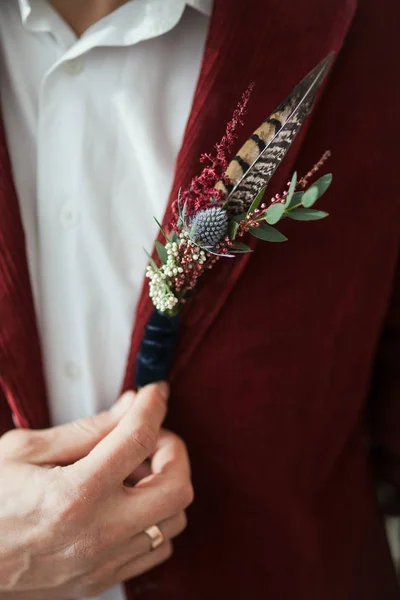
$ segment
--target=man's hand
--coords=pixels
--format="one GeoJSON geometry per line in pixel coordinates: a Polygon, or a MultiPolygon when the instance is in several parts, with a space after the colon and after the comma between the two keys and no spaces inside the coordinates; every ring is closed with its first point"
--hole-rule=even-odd
{"type": "Polygon", "coordinates": [[[0,598],[6,600],[67,600],[97,595],[115,584],[136,576],[163,562],[172,554],[171,540],[185,528],[186,520],[184,510],[192,501],[193,496],[187,452],[182,441],[172,433],[160,429],[166,413],[167,388],[165,384],[146,386],[134,399],[132,392],[125,395],[116,410],[70,424],[40,431],[18,430],[6,433],[0,440],[0,598]],[[151,553],[150,539],[144,531],[157,523],[167,540],[151,553]],[[124,484],[148,457],[151,461],[149,473],[133,487],[124,484]]]}

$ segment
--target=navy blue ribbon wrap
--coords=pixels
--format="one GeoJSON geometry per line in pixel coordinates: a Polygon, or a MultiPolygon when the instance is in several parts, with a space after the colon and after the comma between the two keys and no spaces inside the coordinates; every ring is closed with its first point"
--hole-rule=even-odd
{"type": "Polygon", "coordinates": [[[170,317],[154,310],[149,319],[145,328],[144,336],[140,346],[136,360],[135,383],[138,388],[142,387],[150,383],[168,379],[178,335],[179,319],[179,315],[170,317]]]}

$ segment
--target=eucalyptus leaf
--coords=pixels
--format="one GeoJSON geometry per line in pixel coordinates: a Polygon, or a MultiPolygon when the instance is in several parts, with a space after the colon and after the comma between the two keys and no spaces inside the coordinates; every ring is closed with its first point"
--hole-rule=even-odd
{"type": "Polygon", "coordinates": [[[156,249],[161,261],[165,264],[167,263],[168,258],[168,254],[166,249],[159,241],[155,241],[155,245],[156,249]]]}
{"type": "Polygon", "coordinates": [[[252,203],[250,206],[249,210],[247,211],[247,215],[248,215],[254,211],[260,205],[265,193],[266,187],[265,185],[257,194],[252,203]]]}
{"type": "Polygon", "coordinates": [[[230,239],[233,240],[235,237],[239,227],[239,223],[233,220],[231,220],[228,225],[228,234],[230,239]]]}
{"type": "Polygon", "coordinates": [[[236,241],[234,245],[230,248],[230,251],[235,252],[244,252],[242,253],[252,252],[252,249],[244,243],[236,241]]]}
{"type": "Polygon", "coordinates": [[[254,236],[265,241],[274,242],[283,242],[288,239],[280,232],[266,223],[262,223],[257,227],[253,227],[249,228],[250,233],[254,236]]]}
{"type": "Polygon", "coordinates": [[[289,204],[286,207],[287,210],[289,210],[295,206],[301,204],[304,193],[303,191],[297,191],[299,192],[295,192],[292,197],[289,204]]]}
{"type": "Polygon", "coordinates": [[[329,187],[332,181],[332,177],[333,177],[331,173],[323,175],[320,179],[313,183],[313,186],[316,186],[318,189],[318,198],[320,198],[325,192],[329,187]]]}
{"type": "Polygon", "coordinates": [[[286,196],[285,208],[288,208],[289,206],[294,193],[297,182],[297,172],[294,172],[291,181],[289,188],[287,198],[286,196]]]}
{"type": "Polygon", "coordinates": [[[317,200],[319,196],[319,191],[317,186],[316,185],[312,185],[311,187],[306,190],[302,198],[301,202],[304,207],[308,208],[312,207],[317,200]]]}
{"type": "Polygon", "coordinates": [[[273,225],[277,223],[282,217],[285,210],[285,204],[284,204],[280,202],[277,202],[268,207],[266,214],[265,220],[271,225],[273,225]]]}
{"type": "Polygon", "coordinates": [[[287,216],[292,219],[299,221],[313,221],[322,219],[328,216],[327,212],[312,209],[304,208],[299,208],[291,211],[287,213],[287,216]]]}

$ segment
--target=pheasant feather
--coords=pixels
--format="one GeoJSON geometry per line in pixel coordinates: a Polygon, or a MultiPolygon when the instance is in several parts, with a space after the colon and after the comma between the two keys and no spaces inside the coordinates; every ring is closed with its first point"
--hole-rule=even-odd
{"type": "Polygon", "coordinates": [[[222,190],[226,195],[227,209],[230,214],[237,214],[247,211],[255,197],[262,187],[266,186],[289,149],[299,129],[310,112],[314,102],[316,93],[329,69],[333,58],[332,52],[300,82],[288,97],[284,101],[258,128],[246,142],[228,166],[224,174],[223,179],[218,182],[215,187],[222,190]]]}

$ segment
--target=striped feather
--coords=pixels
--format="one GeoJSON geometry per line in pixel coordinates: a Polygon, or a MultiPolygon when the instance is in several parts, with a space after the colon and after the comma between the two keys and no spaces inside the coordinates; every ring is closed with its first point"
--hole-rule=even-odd
{"type": "Polygon", "coordinates": [[[227,195],[228,209],[231,214],[236,214],[246,211],[261,188],[267,185],[273,174],[285,156],[302,124],[310,112],[313,105],[316,93],[332,63],[333,53],[331,53],[301,81],[286,99],[261,125],[246,142],[228,166],[224,176],[227,183],[222,180],[216,184],[216,189],[222,189],[227,195]]]}

